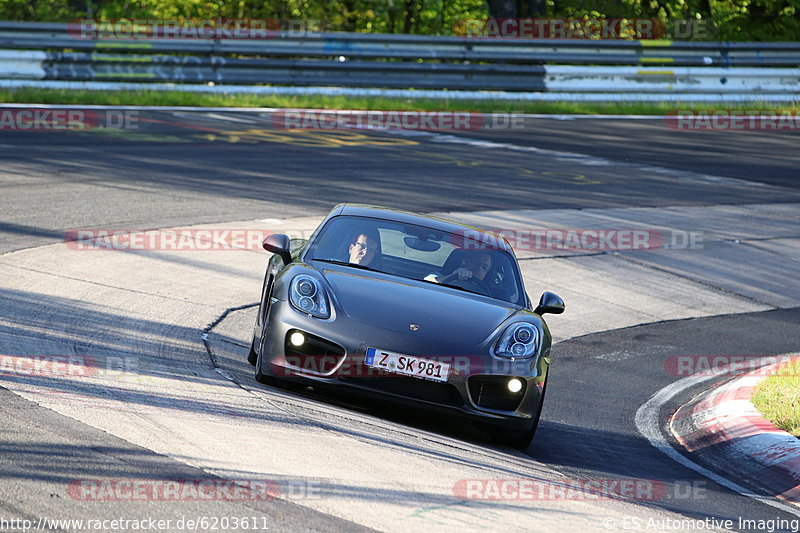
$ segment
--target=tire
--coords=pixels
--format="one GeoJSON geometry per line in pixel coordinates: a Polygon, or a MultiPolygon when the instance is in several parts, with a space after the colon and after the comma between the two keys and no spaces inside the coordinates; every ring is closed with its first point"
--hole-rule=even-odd
{"type": "Polygon", "coordinates": [[[255,368],[255,372],[254,376],[256,381],[260,383],[270,385],[274,385],[275,380],[274,376],[269,375],[262,373],[261,369],[262,363],[262,356],[264,349],[264,336],[262,331],[261,343],[260,341],[258,353],[256,355],[255,368]]]}
{"type": "MultiPolygon", "coordinates": [[[[270,274],[265,281],[266,287],[265,291],[266,297],[261,306],[267,306],[272,294],[272,277],[270,274]]],[[[251,365],[256,366],[258,357],[258,354],[255,349],[255,339],[252,339],[250,349],[248,355],[248,361],[251,365]]],[[[263,338],[265,326],[263,323],[263,319],[268,313],[269,308],[263,309],[260,306],[259,313],[261,313],[261,328],[262,332],[261,337],[263,338]]],[[[256,321],[256,327],[259,323],[258,317],[256,321]]],[[[262,348],[263,344],[259,346],[262,348]]]]}
{"type": "Polygon", "coordinates": [[[262,362],[262,355],[264,351],[264,336],[262,332],[262,340],[260,344],[258,352],[256,356],[254,377],[257,382],[277,388],[291,390],[298,388],[298,386],[285,380],[270,374],[266,374],[261,372],[262,362]]]}
{"type": "Polygon", "coordinates": [[[550,373],[549,368],[543,385],[542,392],[537,412],[533,420],[532,428],[531,429],[529,443],[533,438],[538,427],[538,426],[543,408],[547,387],[547,383],[549,378],[550,373]]]}
{"type": "Polygon", "coordinates": [[[247,359],[249,364],[255,366],[257,362],[258,355],[255,349],[254,341],[255,339],[254,338],[252,342],[251,340],[251,344],[247,359]]]}

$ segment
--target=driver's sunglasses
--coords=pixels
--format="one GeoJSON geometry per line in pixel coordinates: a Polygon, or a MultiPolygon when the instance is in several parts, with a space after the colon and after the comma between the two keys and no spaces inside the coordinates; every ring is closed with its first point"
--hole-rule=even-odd
{"type": "Polygon", "coordinates": [[[367,251],[369,250],[369,248],[367,244],[359,242],[353,242],[352,245],[360,247],[362,250],[367,251]]]}

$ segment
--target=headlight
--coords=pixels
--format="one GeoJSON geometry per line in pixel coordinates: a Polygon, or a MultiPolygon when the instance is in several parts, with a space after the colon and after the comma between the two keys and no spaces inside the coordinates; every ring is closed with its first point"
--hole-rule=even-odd
{"type": "Polygon", "coordinates": [[[495,354],[502,357],[519,358],[531,357],[537,353],[539,342],[539,336],[537,328],[531,324],[525,322],[513,324],[507,328],[495,345],[495,354]]]}
{"type": "Polygon", "coordinates": [[[298,275],[292,281],[290,287],[290,300],[293,306],[302,313],[314,316],[320,318],[330,318],[330,310],[326,293],[319,281],[312,277],[307,275],[298,275]]]}

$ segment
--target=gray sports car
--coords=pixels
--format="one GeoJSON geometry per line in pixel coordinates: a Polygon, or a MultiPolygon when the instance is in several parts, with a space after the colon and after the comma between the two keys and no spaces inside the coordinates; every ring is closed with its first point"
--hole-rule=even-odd
{"type": "Polygon", "coordinates": [[[501,442],[522,448],[528,445],[536,430],[546,389],[552,339],[542,314],[564,312],[564,302],[556,295],[545,291],[535,309],[525,292],[514,252],[505,240],[495,234],[439,218],[373,206],[337,204],[309,239],[290,239],[285,235],[269,235],[262,246],[273,254],[268,264],[249,357],[258,382],[273,384],[296,382],[341,387],[456,413],[475,422],[501,442]]]}

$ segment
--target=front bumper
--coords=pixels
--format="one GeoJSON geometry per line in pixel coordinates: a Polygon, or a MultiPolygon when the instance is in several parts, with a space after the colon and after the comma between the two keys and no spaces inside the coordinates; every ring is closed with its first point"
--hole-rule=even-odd
{"type": "MultiPolygon", "coordinates": [[[[345,388],[387,399],[413,403],[457,413],[464,417],[510,428],[524,427],[539,412],[549,359],[549,339],[542,339],[543,356],[511,361],[489,355],[494,337],[479,345],[443,343],[433,335],[414,332],[402,333],[373,326],[354,320],[342,313],[329,320],[311,318],[296,311],[287,301],[274,299],[264,326],[261,363],[261,373],[287,380],[345,388]],[[363,364],[368,347],[381,349],[449,363],[452,367],[446,383],[378,371],[363,364]],[[295,330],[305,333],[316,344],[308,349],[296,349],[287,342],[287,336],[295,330]],[[524,383],[520,392],[512,393],[506,386],[510,378],[518,378],[524,383]]],[[[262,334],[258,326],[255,331],[256,343],[262,334]]]]}

